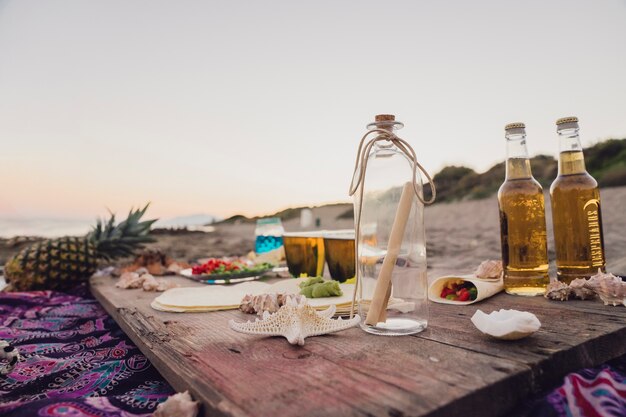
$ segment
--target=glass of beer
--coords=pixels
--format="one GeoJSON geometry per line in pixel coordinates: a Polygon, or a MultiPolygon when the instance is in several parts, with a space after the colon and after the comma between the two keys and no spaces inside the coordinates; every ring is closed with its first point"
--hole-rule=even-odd
{"type": "Polygon", "coordinates": [[[311,277],[322,276],[325,262],[323,233],[319,232],[294,232],[290,233],[284,233],[283,240],[288,269],[291,275],[296,278],[303,276],[311,277]]]}
{"type": "Polygon", "coordinates": [[[355,234],[354,230],[341,230],[339,231],[331,231],[324,234],[324,240],[325,256],[331,277],[336,281],[343,282],[355,276],[356,265],[355,258],[355,234]]]}

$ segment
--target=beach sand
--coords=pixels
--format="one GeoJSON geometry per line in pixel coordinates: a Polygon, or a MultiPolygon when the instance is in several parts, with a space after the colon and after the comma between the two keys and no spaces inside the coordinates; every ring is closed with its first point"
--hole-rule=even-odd
{"type": "MultiPolygon", "coordinates": [[[[425,209],[428,264],[430,277],[451,273],[471,273],[483,259],[501,259],[499,219],[497,200],[495,195],[487,199],[436,204],[425,209]]],[[[175,257],[191,260],[205,257],[243,255],[254,249],[254,223],[241,223],[239,224],[217,224],[215,232],[206,234],[200,233],[158,236],[159,241],[152,246],[158,247],[175,257]]],[[[604,238],[608,271],[626,276],[626,187],[601,189],[604,238]]],[[[335,230],[353,228],[352,219],[337,219],[340,215],[352,208],[350,204],[313,208],[313,218],[320,218],[321,229],[335,230]]],[[[550,204],[549,197],[546,193],[547,210],[549,257],[551,261],[551,276],[555,276],[554,251],[550,204]]],[[[294,231],[299,229],[299,219],[292,219],[283,223],[286,231],[294,231]]]]}
{"type": "MultiPolygon", "coordinates": [[[[439,273],[458,273],[463,271],[472,272],[473,267],[485,259],[501,259],[499,217],[497,199],[495,195],[487,199],[435,205],[426,209],[427,246],[429,267],[439,273]]],[[[626,187],[601,189],[603,225],[607,270],[626,277],[626,187]]],[[[554,244],[549,194],[545,194],[549,254],[551,277],[556,276],[554,244]]]]}
{"type": "MultiPolygon", "coordinates": [[[[425,217],[429,274],[430,278],[448,273],[471,273],[483,259],[500,259],[499,219],[496,195],[485,199],[438,204],[426,208],[425,217]]],[[[158,231],[155,235],[157,242],[150,245],[177,259],[192,261],[200,258],[244,255],[254,249],[254,223],[216,224],[214,233],[193,232],[172,232],[158,231]]],[[[626,187],[601,189],[604,238],[608,271],[626,276],[626,187]]],[[[351,203],[313,208],[313,219],[319,218],[321,229],[333,230],[354,228],[352,220],[337,218],[352,208],[351,203]]],[[[4,261],[26,243],[14,240],[0,239],[0,261],[4,261]]],[[[554,276],[554,249],[549,198],[546,194],[549,244],[549,256],[551,260],[551,276],[554,276]]],[[[286,232],[299,230],[299,217],[283,222],[286,232]]]]}

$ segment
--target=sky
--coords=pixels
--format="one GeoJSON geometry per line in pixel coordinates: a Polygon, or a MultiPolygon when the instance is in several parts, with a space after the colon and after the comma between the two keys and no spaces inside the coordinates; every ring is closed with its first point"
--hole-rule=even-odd
{"type": "Polygon", "coordinates": [[[580,119],[582,143],[586,146],[610,137],[626,138],[626,0],[570,1],[292,1],[235,2],[231,1],[82,0],[70,1],[0,0],[0,217],[17,218],[56,217],[89,219],[112,210],[119,213],[151,201],[150,215],[163,218],[202,212],[225,217],[235,214],[263,215],[288,207],[350,200],[347,194],[359,139],[376,113],[392,113],[407,126],[398,133],[415,147],[420,162],[433,174],[448,164],[465,165],[481,172],[505,157],[503,126],[518,120],[527,125],[529,153],[555,155],[558,150],[554,121],[559,117],[575,115],[580,119]]]}

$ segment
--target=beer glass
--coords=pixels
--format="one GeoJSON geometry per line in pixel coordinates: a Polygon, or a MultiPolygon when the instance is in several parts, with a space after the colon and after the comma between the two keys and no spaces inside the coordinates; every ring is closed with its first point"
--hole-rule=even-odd
{"type": "Polygon", "coordinates": [[[325,261],[323,236],[321,232],[294,232],[290,233],[284,233],[283,240],[288,269],[291,275],[297,278],[303,276],[311,277],[322,276],[324,269],[324,265],[325,261]]]}
{"type": "Polygon", "coordinates": [[[332,279],[343,282],[355,276],[356,263],[355,260],[355,234],[354,230],[342,230],[338,231],[329,231],[324,234],[324,241],[325,257],[332,279]]]}

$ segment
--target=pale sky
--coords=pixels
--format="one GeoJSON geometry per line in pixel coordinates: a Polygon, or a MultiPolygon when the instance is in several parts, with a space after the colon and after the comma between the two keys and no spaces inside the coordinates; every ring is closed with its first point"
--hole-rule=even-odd
{"type": "Polygon", "coordinates": [[[558,150],[554,122],[558,117],[578,115],[584,146],[609,137],[626,137],[626,0],[572,1],[248,1],[68,1],[0,0],[0,217],[94,217],[110,209],[120,212],[152,200],[151,216],[169,217],[194,213],[207,213],[221,216],[266,214],[290,206],[346,201],[358,141],[375,114],[392,113],[407,126],[398,133],[413,144],[423,165],[433,174],[448,164],[462,164],[481,171],[504,158],[503,126],[516,120],[527,123],[529,153],[555,154],[558,150]]]}

